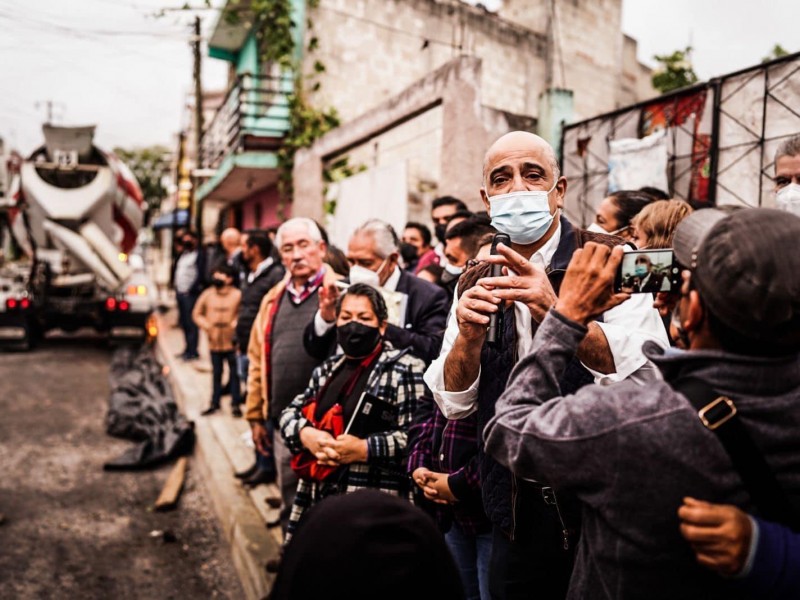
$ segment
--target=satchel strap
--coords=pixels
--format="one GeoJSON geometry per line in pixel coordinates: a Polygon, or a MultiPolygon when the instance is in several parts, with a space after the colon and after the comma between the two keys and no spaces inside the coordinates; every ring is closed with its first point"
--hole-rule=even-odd
{"type": "Polygon", "coordinates": [[[748,432],[738,415],[736,405],[729,397],[718,394],[705,382],[697,378],[685,378],[676,383],[673,387],[687,398],[696,410],[699,418],[705,427],[716,434],[761,516],[768,520],[787,525],[796,531],[800,530],[800,520],[760,450],[748,432]]]}

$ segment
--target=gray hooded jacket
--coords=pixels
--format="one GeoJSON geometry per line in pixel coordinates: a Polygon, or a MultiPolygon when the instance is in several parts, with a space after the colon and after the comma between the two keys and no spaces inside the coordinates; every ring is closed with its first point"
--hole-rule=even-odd
{"type": "Polygon", "coordinates": [[[773,359],[736,356],[717,351],[665,351],[653,344],[645,344],[645,353],[660,369],[666,381],[641,386],[629,381],[610,386],[588,385],[571,396],[561,397],[557,383],[587,330],[551,310],[536,333],[533,351],[517,364],[496,407],[496,414],[484,431],[487,452],[518,475],[537,479],[575,493],[582,503],[583,527],[568,598],[579,599],[682,598],[742,598],[734,580],[725,580],[697,564],[687,542],[680,536],[677,511],[685,495],[713,502],[734,504],[753,512],[751,501],[715,434],[704,427],[687,399],[668,385],[691,374],[733,399],[743,422],[795,506],[800,506],[800,357],[773,359]]]}

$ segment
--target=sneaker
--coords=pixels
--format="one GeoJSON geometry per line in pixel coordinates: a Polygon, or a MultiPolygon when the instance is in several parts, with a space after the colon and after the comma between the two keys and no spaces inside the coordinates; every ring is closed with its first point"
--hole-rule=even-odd
{"type": "Polygon", "coordinates": [[[237,418],[241,418],[243,415],[242,411],[239,405],[233,405],[231,411],[232,416],[237,418]]]}
{"type": "Polygon", "coordinates": [[[219,407],[217,406],[211,406],[205,410],[201,412],[201,416],[207,416],[219,411],[219,407]]]}

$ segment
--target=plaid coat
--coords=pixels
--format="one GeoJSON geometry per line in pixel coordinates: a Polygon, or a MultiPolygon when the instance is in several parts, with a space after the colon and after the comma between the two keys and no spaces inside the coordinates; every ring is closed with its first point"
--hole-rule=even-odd
{"type": "Polygon", "coordinates": [[[418,488],[414,490],[419,504],[434,515],[442,531],[448,531],[454,519],[464,533],[475,535],[491,531],[491,523],[484,512],[481,494],[480,465],[478,454],[479,434],[476,413],[460,420],[448,420],[436,406],[431,396],[427,395],[419,399],[410,430],[407,470],[410,475],[418,468],[423,467],[435,472],[448,473],[448,484],[457,501],[454,505],[443,506],[426,500],[418,488]]]}
{"type": "MultiPolygon", "coordinates": [[[[355,463],[341,467],[338,472],[324,482],[300,480],[288,525],[287,542],[307,508],[329,495],[353,492],[362,489],[375,489],[411,499],[411,486],[404,464],[406,454],[407,434],[416,405],[417,398],[421,397],[426,390],[423,380],[425,364],[406,350],[400,351],[393,348],[388,342],[384,342],[384,348],[375,365],[369,374],[365,391],[397,406],[397,426],[393,430],[371,435],[367,437],[368,457],[367,463],[355,463]]],[[[314,370],[309,385],[303,394],[298,395],[282,413],[279,422],[280,430],[287,446],[295,455],[303,450],[299,435],[301,429],[310,423],[302,415],[302,408],[316,397],[343,359],[343,355],[336,355],[326,360],[314,370]]]]}

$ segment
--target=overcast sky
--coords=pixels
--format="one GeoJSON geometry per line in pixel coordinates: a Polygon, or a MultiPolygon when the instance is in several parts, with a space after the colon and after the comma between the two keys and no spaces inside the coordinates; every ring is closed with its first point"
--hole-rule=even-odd
{"type": "MultiPolygon", "coordinates": [[[[104,147],[171,144],[173,134],[182,126],[186,93],[191,90],[192,61],[189,44],[190,24],[195,14],[203,16],[206,35],[216,19],[217,11],[174,11],[159,19],[153,16],[159,8],[184,6],[184,0],[0,0],[0,79],[0,134],[8,144],[27,154],[42,142],[40,128],[46,116],[45,101],[54,101],[55,123],[76,124],[97,123],[97,142],[104,147]]],[[[770,0],[757,3],[750,0],[624,0],[623,30],[639,40],[639,60],[652,65],[652,54],[669,53],[692,42],[694,66],[702,80],[756,64],[777,42],[790,51],[800,51],[797,29],[800,18],[799,0],[770,0]]],[[[225,62],[206,58],[203,69],[207,88],[222,87],[225,81],[225,62]]],[[[497,0],[484,0],[485,5],[497,5],[497,0]]],[[[203,5],[203,0],[193,0],[192,4],[203,5]]],[[[218,7],[224,0],[213,0],[218,7]]]]}

